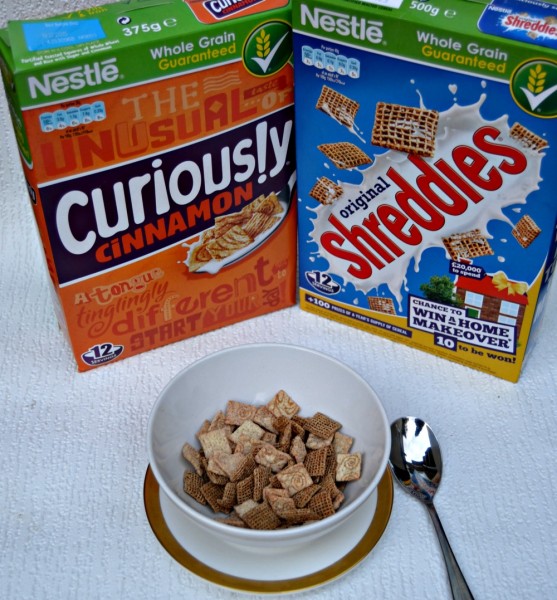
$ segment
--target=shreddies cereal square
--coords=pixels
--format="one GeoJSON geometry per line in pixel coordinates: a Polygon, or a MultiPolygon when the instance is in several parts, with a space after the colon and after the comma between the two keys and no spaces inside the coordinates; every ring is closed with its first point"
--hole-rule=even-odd
{"type": "Polygon", "coordinates": [[[328,452],[328,447],[323,447],[323,448],[309,452],[306,457],[303,463],[311,477],[320,477],[325,474],[328,452]]]}
{"type": "Polygon", "coordinates": [[[316,108],[329,115],[346,127],[350,128],[354,126],[355,117],[360,105],[356,102],[329,87],[324,85],[316,105],[316,108]]]}
{"type": "Polygon", "coordinates": [[[317,513],[321,518],[335,514],[335,510],[330,494],[325,491],[321,491],[313,496],[308,504],[308,508],[317,513]]]}
{"type": "Polygon", "coordinates": [[[391,298],[387,298],[374,296],[368,296],[368,302],[370,310],[383,313],[392,315],[396,315],[396,309],[393,301],[391,298]]]}
{"type": "Polygon", "coordinates": [[[337,460],[338,462],[336,472],[336,481],[351,481],[359,478],[361,469],[361,453],[354,453],[352,454],[341,454],[337,455],[337,460]]]}
{"type": "Polygon", "coordinates": [[[237,443],[241,441],[254,440],[260,440],[266,431],[251,420],[246,420],[241,422],[241,423],[235,431],[229,435],[229,439],[234,442],[237,443]]]}
{"type": "Polygon", "coordinates": [[[227,435],[226,429],[222,428],[220,429],[216,429],[200,435],[199,439],[203,449],[205,457],[209,458],[217,452],[223,451],[221,452],[231,453],[231,447],[227,435]]]}
{"type": "Polygon", "coordinates": [[[265,444],[258,452],[255,457],[255,461],[261,465],[269,467],[275,473],[277,473],[283,469],[288,463],[290,458],[288,454],[279,450],[270,444],[265,444]]]}
{"type": "Polygon", "coordinates": [[[333,204],[333,202],[343,194],[343,187],[335,183],[327,177],[323,176],[322,175],[314,185],[309,192],[310,196],[318,201],[322,204],[327,205],[333,204]]]}
{"type": "Polygon", "coordinates": [[[236,487],[236,483],[232,482],[227,482],[224,487],[222,498],[218,502],[225,512],[231,511],[237,502],[236,487]]]}
{"type": "Polygon", "coordinates": [[[184,491],[198,502],[203,505],[207,503],[207,501],[202,491],[202,487],[204,484],[203,478],[196,473],[185,471],[183,479],[183,487],[184,491]]]}
{"type": "Polygon", "coordinates": [[[487,239],[478,228],[474,230],[462,233],[457,233],[442,239],[443,243],[449,254],[454,261],[460,258],[468,259],[483,256],[492,255],[493,251],[487,239]]]}
{"type": "Polygon", "coordinates": [[[297,509],[291,513],[287,515],[287,520],[289,524],[300,524],[307,523],[319,520],[321,518],[319,514],[309,508],[303,508],[297,509]]]}
{"type": "Polygon", "coordinates": [[[338,142],[334,143],[327,143],[321,144],[317,147],[322,153],[332,161],[334,165],[340,169],[350,169],[368,164],[372,162],[371,158],[357,146],[349,142],[338,142]]]}
{"type": "Polygon", "coordinates": [[[312,485],[313,481],[305,466],[301,464],[296,464],[283,470],[276,475],[282,485],[288,492],[290,496],[292,496],[303,489],[312,485]]]}
{"type": "Polygon", "coordinates": [[[332,444],[327,447],[327,451],[325,467],[324,475],[332,474],[336,474],[337,462],[337,454],[342,453],[337,451],[332,444]]]}
{"type": "Polygon", "coordinates": [[[244,515],[243,519],[251,529],[264,530],[272,530],[277,528],[280,524],[280,519],[271,508],[270,506],[264,503],[261,503],[244,515]]]}
{"type": "Polygon", "coordinates": [[[306,440],[306,446],[308,449],[315,450],[331,445],[333,441],[334,435],[333,434],[326,438],[320,436],[313,433],[309,433],[306,440]]]}
{"type": "Polygon", "coordinates": [[[439,115],[437,111],[416,108],[378,101],[376,108],[375,120],[372,133],[372,144],[403,152],[431,157],[434,153],[439,115]]]}
{"type": "Polygon", "coordinates": [[[244,475],[246,464],[251,457],[240,454],[229,454],[225,452],[218,452],[214,454],[214,459],[217,465],[223,473],[228,477],[231,482],[237,482],[244,475]]]}
{"type": "Polygon", "coordinates": [[[225,416],[225,423],[228,425],[240,425],[245,421],[253,421],[257,410],[256,406],[241,402],[229,400],[226,407],[225,416]]]}
{"type": "Polygon", "coordinates": [[[510,136],[514,139],[518,141],[527,148],[537,151],[540,151],[548,146],[547,140],[535,134],[519,123],[517,122],[510,128],[510,136]]]}
{"type": "Polygon", "coordinates": [[[200,476],[203,474],[201,455],[197,449],[193,448],[187,441],[182,448],[182,454],[185,459],[193,466],[197,474],[200,476]]]}
{"type": "Polygon", "coordinates": [[[337,421],[326,415],[318,411],[314,416],[306,420],[306,428],[309,432],[322,439],[329,439],[341,428],[341,424],[337,421]]]}
{"type": "Polygon", "coordinates": [[[333,443],[334,449],[337,454],[345,454],[349,452],[354,442],[354,438],[338,431],[334,434],[333,443]]]}
{"type": "Polygon", "coordinates": [[[201,487],[201,491],[206,501],[210,506],[214,512],[218,512],[220,509],[219,501],[221,500],[224,490],[224,485],[219,485],[212,482],[206,482],[201,487]]]}
{"type": "Polygon", "coordinates": [[[270,411],[277,417],[283,416],[289,418],[290,418],[299,412],[300,408],[296,402],[283,390],[280,390],[267,405],[270,411]]]}
{"type": "Polygon", "coordinates": [[[236,489],[237,498],[237,502],[241,504],[247,500],[253,499],[254,489],[254,478],[253,474],[237,482],[236,489]]]}
{"type": "Polygon", "coordinates": [[[542,231],[529,215],[523,215],[511,232],[515,238],[523,248],[527,248],[539,235],[542,231]]]}
{"type": "Polygon", "coordinates": [[[270,479],[270,474],[272,473],[271,468],[260,465],[253,470],[254,484],[253,495],[253,499],[258,502],[262,500],[263,496],[263,491],[268,484],[270,479]]]}
{"type": "Polygon", "coordinates": [[[292,496],[295,502],[296,508],[302,508],[306,506],[314,495],[323,489],[321,485],[317,484],[313,484],[301,490],[292,496]]]}

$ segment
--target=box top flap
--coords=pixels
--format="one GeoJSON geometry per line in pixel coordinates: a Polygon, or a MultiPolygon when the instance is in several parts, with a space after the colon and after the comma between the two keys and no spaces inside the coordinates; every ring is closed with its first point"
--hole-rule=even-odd
{"type": "Polygon", "coordinates": [[[146,44],[205,31],[211,24],[217,29],[235,19],[234,27],[242,27],[241,22],[251,15],[288,6],[290,0],[229,0],[218,2],[203,0],[129,0],[78,10],[40,20],[10,20],[3,34],[17,71],[31,70],[46,64],[51,66],[124,48],[133,48],[146,44]]]}
{"type": "Polygon", "coordinates": [[[262,18],[260,13],[265,12],[266,19],[290,24],[290,0],[144,0],[132,0],[84,9],[41,20],[10,21],[5,29],[1,30],[0,47],[0,64],[6,76],[18,86],[21,105],[25,107],[49,102],[52,98],[67,99],[91,89],[101,90],[130,85],[142,81],[194,70],[236,60],[242,60],[246,41],[262,18]]]}

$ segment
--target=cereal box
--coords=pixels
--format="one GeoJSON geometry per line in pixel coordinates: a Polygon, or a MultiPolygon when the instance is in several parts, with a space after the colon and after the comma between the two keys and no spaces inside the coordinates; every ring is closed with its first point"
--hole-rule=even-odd
{"type": "Polygon", "coordinates": [[[294,49],[298,156],[300,296],[301,308],[516,382],[542,311],[554,264],[557,208],[557,6],[535,0],[494,0],[490,3],[465,0],[367,0],[363,3],[349,0],[296,0],[293,5],[294,49]]]}
{"type": "Polygon", "coordinates": [[[0,34],[1,67],[26,180],[43,245],[60,321],[68,335],[79,370],[85,370],[296,303],[296,206],[291,200],[295,184],[291,27],[289,0],[217,1],[142,0],[114,3],[38,21],[11,21],[0,34]]]}

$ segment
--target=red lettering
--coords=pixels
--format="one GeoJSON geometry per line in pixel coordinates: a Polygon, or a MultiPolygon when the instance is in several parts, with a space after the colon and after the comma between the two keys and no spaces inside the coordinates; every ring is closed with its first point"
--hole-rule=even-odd
{"type": "Polygon", "coordinates": [[[257,113],[257,108],[255,107],[245,109],[246,105],[242,96],[240,93],[240,89],[234,88],[231,93],[231,100],[232,116],[235,121],[240,121],[244,119],[252,116],[257,113]]]}
{"type": "Polygon", "coordinates": [[[479,149],[491,154],[504,157],[511,159],[510,162],[505,160],[498,165],[498,168],[505,173],[512,175],[520,174],[527,168],[527,160],[524,154],[517,149],[511,146],[491,142],[486,138],[491,138],[495,141],[501,132],[494,127],[489,127],[485,126],[476,131],[473,137],[474,142],[479,149]]]}
{"type": "Polygon", "coordinates": [[[108,243],[105,243],[98,248],[95,253],[95,257],[98,263],[105,263],[110,261],[112,260],[112,256],[106,254],[110,247],[108,243]]]}
{"type": "Polygon", "coordinates": [[[320,240],[323,248],[336,257],[351,263],[347,270],[352,276],[362,279],[370,278],[373,272],[371,265],[360,255],[342,248],[342,246],[345,241],[344,237],[337,233],[332,231],[328,231],[323,234],[320,240]]]}
{"type": "Polygon", "coordinates": [[[72,139],[65,139],[60,142],[60,151],[57,150],[52,142],[41,144],[41,154],[47,176],[58,176],[64,173],[75,170],[77,166],[75,153],[72,139]],[[60,157],[63,160],[59,161],[60,157]]]}
{"type": "Polygon", "coordinates": [[[455,185],[463,192],[464,192],[469,199],[476,204],[485,198],[463,178],[443,159],[440,159],[435,162],[435,166],[455,185]]]}
{"type": "Polygon", "coordinates": [[[164,147],[171,144],[175,138],[172,119],[168,118],[163,120],[152,123],[149,127],[149,131],[152,138],[151,145],[153,149],[164,147]]]}
{"type": "Polygon", "coordinates": [[[441,229],[445,223],[445,219],[442,214],[435,210],[431,204],[408,182],[402,177],[391,167],[387,173],[390,178],[401,189],[395,195],[396,201],[405,214],[417,224],[425,229],[432,231],[437,231],[441,229]]]}
{"type": "MultiPolygon", "coordinates": [[[[176,234],[176,232],[182,232],[187,230],[187,225],[182,215],[179,211],[174,211],[176,212],[171,213],[168,221],[167,236],[172,236],[176,234]]],[[[160,237],[156,239],[161,239],[160,237]]]]}
{"type": "Polygon", "coordinates": [[[115,140],[118,155],[123,158],[135,156],[146,152],[149,146],[149,141],[146,128],[145,123],[134,124],[130,127],[127,122],[122,122],[115,125],[115,140]]]}
{"type": "Polygon", "coordinates": [[[482,189],[489,191],[493,191],[499,189],[502,184],[502,177],[495,167],[490,168],[485,176],[481,174],[489,162],[487,158],[476,150],[467,146],[458,146],[453,151],[452,155],[456,165],[465,176],[473,183],[482,189]]]}
{"type": "Polygon", "coordinates": [[[103,163],[110,163],[116,159],[112,136],[112,132],[108,130],[98,132],[98,142],[91,136],[81,136],[77,138],[77,141],[82,167],[87,168],[95,165],[95,157],[99,159],[103,163]]]}
{"type": "MultiPolygon", "coordinates": [[[[375,214],[371,213],[362,222],[363,226],[367,229],[396,256],[401,256],[403,252],[400,247],[395,244],[381,229],[381,223],[375,214]]],[[[377,251],[388,263],[392,262],[394,258],[385,248],[378,248],[377,251]]]]}
{"type": "Polygon", "coordinates": [[[405,253],[397,241],[414,247],[423,242],[422,230],[441,231],[446,222],[446,216],[456,217],[465,214],[470,202],[477,204],[486,198],[479,190],[492,191],[499,190],[503,183],[503,174],[516,175],[523,172],[527,166],[526,156],[514,147],[496,142],[501,133],[496,127],[486,126],[478,129],[473,136],[474,147],[461,145],[454,148],[451,155],[454,165],[441,158],[432,163],[416,155],[408,155],[408,160],[419,173],[411,183],[392,166],[385,174],[398,189],[394,194],[395,205],[391,196],[383,203],[379,204],[361,220],[361,224],[346,226],[334,213],[327,218],[334,230],[323,233],[320,239],[323,248],[332,255],[350,263],[347,269],[348,273],[360,279],[372,277],[374,267],[380,270],[405,253]],[[350,244],[351,250],[344,247],[345,241],[350,244]]]}
{"type": "Polygon", "coordinates": [[[422,241],[423,237],[419,229],[413,223],[405,233],[404,229],[409,221],[408,217],[403,213],[394,207],[387,204],[378,205],[377,212],[379,218],[385,227],[400,240],[410,245],[417,245],[422,241]]]}
{"type": "Polygon", "coordinates": [[[200,109],[192,109],[180,114],[176,117],[177,133],[179,139],[185,139],[192,138],[200,134],[202,130],[201,117],[200,109]]]}
{"type": "Polygon", "coordinates": [[[366,258],[375,266],[380,269],[384,267],[384,264],[369,248],[380,253],[382,249],[377,240],[373,239],[367,231],[358,225],[354,225],[349,229],[332,214],[328,220],[342,235],[349,242],[366,258]]]}
{"type": "Polygon", "coordinates": [[[458,216],[466,211],[468,204],[467,200],[431,166],[422,158],[414,155],[409,155],[409,159],[423,174],[418,176],[416,180],[416,185],[432,204],[447,214],[454,216],[458,216]],[[442,197],[435,192],[434,188],[439,189],[449,201],[445,201],[442,197]]]}

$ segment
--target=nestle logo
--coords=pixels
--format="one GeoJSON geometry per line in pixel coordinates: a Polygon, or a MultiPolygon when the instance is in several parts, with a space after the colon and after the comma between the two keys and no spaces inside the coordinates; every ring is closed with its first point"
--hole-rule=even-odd
{"type": "Polygon", "coordinates": [[[212,16],[218,19],[221,19],[246,9],[263,1],[264,0],[206,0],[203,5],[212,16]]]}
{"type": "Polygon", "coordinates": [[[351,37],[358,40],[367,41],[374,44],[380,43],[383,39],[382,22],[369,20],[353,15],[349,15],[344,13],[318,8],[311,9],[305,5],[301,5],[301,21],[302,25],[308,24],[315,29],[320,29],[326,32],[331,33],[335,32],[342,37],[351,37]]]}
{"type": "Polygon", "coordinates": [[[28,78],[29,91],[33,99],[37,99],[41,95],[47,97],[62,94],[70,90],[77,91],[87,87],[92,87],[116,81],[119,76],[119,72],[116,62],[116,57],[102,61],[78,66],[51,72],[44,75],[40,78],[33,76],[28,78]]]}

